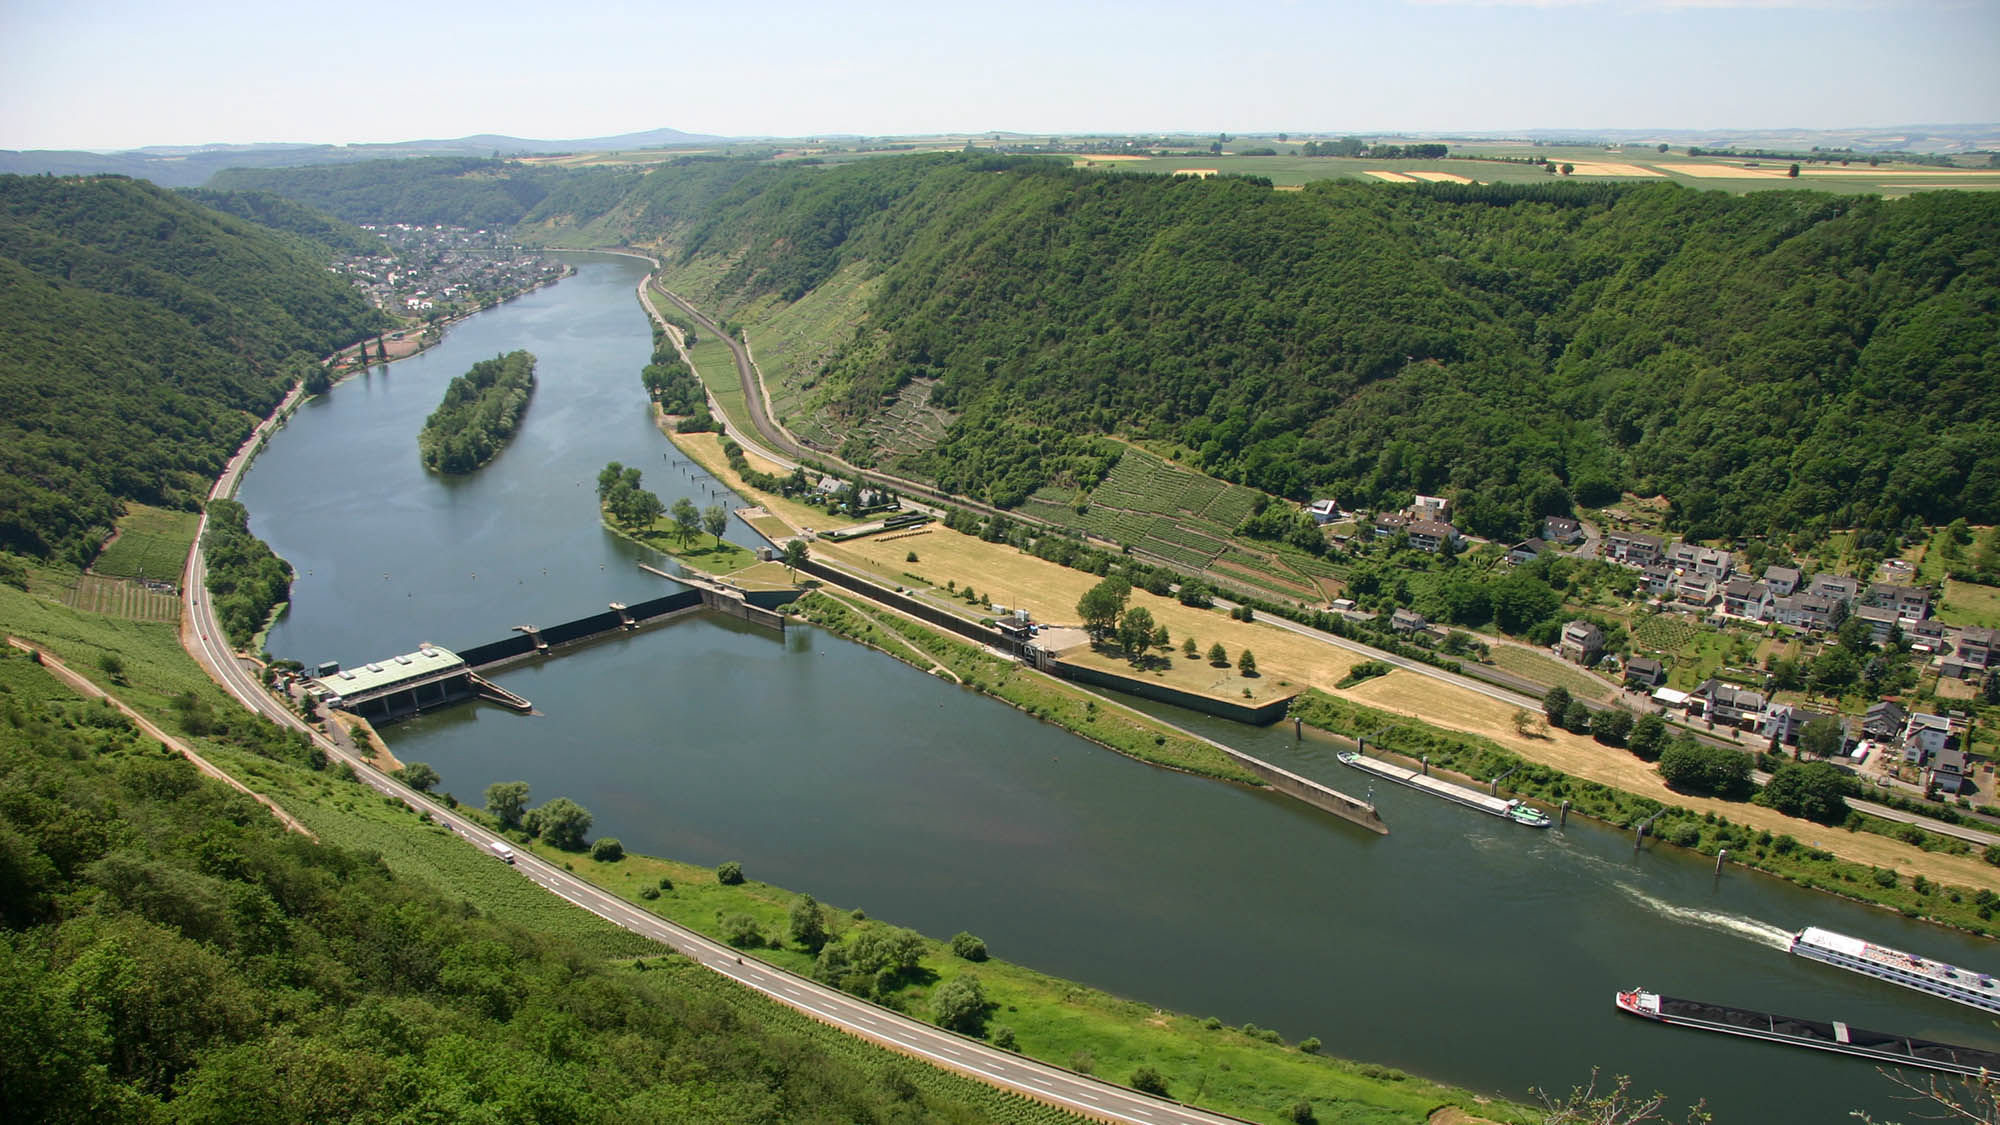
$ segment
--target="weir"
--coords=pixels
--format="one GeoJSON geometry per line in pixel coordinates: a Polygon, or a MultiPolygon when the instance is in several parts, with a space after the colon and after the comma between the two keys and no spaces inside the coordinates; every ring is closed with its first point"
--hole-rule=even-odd
{"type": "Polygon", "coordinates": [[[345,671],[335,664],[321,665],[319,676],[308,678],[307,685],[325,704],[377,722],[393,721],[478,697],[525,714],[533,711],[532,703],[480,675],[530,658],[547,657],[613,633],[634,632],[701,609],[713,609],[746,621],[783,631],[784,615],[750,600],[754,596],[779,604],[797,595],[796,589],[754,593],[698,576],[683,577],[644,567],[690,588],[635,604],[611,602],[606,611],[548,627],[526,624],[513,626],[513,637],[456,651],[425,643],[415,652],[345,671]]]}

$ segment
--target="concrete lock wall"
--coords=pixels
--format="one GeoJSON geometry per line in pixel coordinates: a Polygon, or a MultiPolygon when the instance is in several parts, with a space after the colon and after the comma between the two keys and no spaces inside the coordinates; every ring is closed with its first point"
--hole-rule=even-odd
{"type": "Polygon", "coordinates": [[[826,581],[888,605],[982,645],[1004,646],[1004,640],[997,630],[984,627],[914,598],[897,593],[893,590],[808,559],[799,565],[800,570],[826,581]]]}
{"type": "Polygon", "coordinates": [[[1283,717],[1289,705],[1291,696],[1252,706],[1188,692],[1141,678],[1125,676],[1108,670],[1083,666],[1057,660],[1054,666],[1057,674],[1078,682],[1111,689],[1252,725],[1267,725],[1283,717]]]}

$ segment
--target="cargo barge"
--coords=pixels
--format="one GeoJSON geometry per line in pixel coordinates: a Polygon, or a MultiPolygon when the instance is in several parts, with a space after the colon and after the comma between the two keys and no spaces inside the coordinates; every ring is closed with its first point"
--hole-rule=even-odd
{"type": "Polygon", "coordinates": [[[1517,799],[1505,800],[1410,769],[1365,756],[1357,751],[1342,751],[1335,756],[1343,764],[1484,813],[1535,828],[1549,828],[1553,822],[1547,814],[1517,799]]]}
{"type": "Polygon", "coordinates": [[[2000,1013],[2000,981],[1985,973],[1965,969],[1820,928],[1808,926],[1793,937],[1789,952],[1993,1013],[2000,1013]]]}
{"type": "Polygon", "coordinates": [[[1638,988],[1616,993],[1616,1006],[1627,1013],[1658,1022],[1867,1058],[1893,1066],[1922,1068],[1973,1077],[2000,1075],[2000,1053],[1991,1051],[1853,1027],[1839,1021],[1824,1022],[1669,997],[1638,988]]]}

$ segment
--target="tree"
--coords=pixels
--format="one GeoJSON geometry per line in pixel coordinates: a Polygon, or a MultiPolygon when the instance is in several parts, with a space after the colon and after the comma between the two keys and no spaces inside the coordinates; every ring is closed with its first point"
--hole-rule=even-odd
{"type": "Polygon", "coordinates": [[[1552,725],[1561,725],[1566,711],[1572,701],[1570,693],[1560,685],[1551,687],[1545,694],[1543,702],[1544,715],[1552,725]]]}
{"type": "Polygon", "coordinates": [[[1534,738],[1541,737],[1546,724],[1542,718],[1525,709],[1518,709],[1513,716],[1513,726],[1517,734],[1524,738],[1534,738]]]}
{"type": "Polygon", "coordinates": [[[582,849],[593,819],[591,813],[567,797],[558,797],[537,808],[542,838],[562,850],[577,851],[582,849]]]}
{"type": "Polygon", "coordinates": [[[1077,604],[1077,613],[1094,638],[1100,638],[1113,632],[1131,594],[1131,585],[1124,577],[1114,575],[1104,579],[1087,591],[1077,604]]]}
{"type": "Polygon", "coordinates": [[[1789,165],[1788,174],[1788,178],[1797,179],[1800,174],[1800,166],[1797,162],[1789,165]]]}
{"type": "Polygon", "coordinates": [[[724,939],[729,945],[741,949],[752,949],[760,947],[766,942],[761,929],[754,918],[744,913],[736,913],[725,918],[722,923],[724,939]]]}
{"type": "Polygon", "coordinates": [[[1254,654],[1246,648],[1238,658],[1237,665],[1240,675],[1247,678],[1255,678],[1258,674],[1254,654]]]}
{"type": "Polygon", "coordinates": [[[740,861],[725,861],[717,866],[716,871],[718,883],[722,885],[740,885],[745,881],[740,861]]]}
{"type": "Polygon", "coordinates": [[[621,841],[613,837],[604,837],[593,842],[591,849],[591,858],[597,862],[612,863],[622,861],[624,854],[621,841]]]}
{"type": "Polygon", "coordinates": [[[789,571],[793,580],[796,581],[796,572],[798,567],[808,559],[808,547],[803,538],[793,538],[786,542],[783,553],[783,560],[789,571]]]}
{"type": "Polygon", "coordinates": [[[1560,170],[1562,175],[1569,176],[1573,174],[1575,170],[1574,164],[1570,163],[1563,163],[1560,170]]]}
{"type": "Polygon", "coordinates": [[[1670,147],[1669,144],[1663,142],[1656,145],[1656,151],[1659,153],[1664,154],[1668,152],[1670,147]]]}
{"type": "MultiPolygon", "coordinates": [[[[1185,658],[1194,659],[1200,655],[1199,647],[1195,639],[1190,635],[1183,640],[1182,651],[1185,658]]],[[[1989,681],[2000,680],[2000,676],[1989,676],[1989,681]]]]}
{"type": "Polygon", "coordinates": [[[953,978],[943,983],[933,992],[931,1000],[933,1018],[938,1025],[947,1029],[975,1036],[982,1034],[987,1015],[988,1004],[982,985],[975,975],[968,973],[953,978]]]}
{"type": "Polygon", "coordinates": [[[952,937],[949,944],[953,955],[967,961],[978,962],[986,961],[988,955],[987,946],[983,940],[968,932],[962,931],[952,937]]]}
{"type": "Polygon", "coordinates": [[[685,497],[675,500],[670,512],[675,524],[675,530],[683,548],[686,549],[692,539],[701,529],[701,514],[693,502],[685,497]]]}
{"type": "Polygon", "coordinates": [[[1155,628],[1150,639],[1151,646],[1169,650],[1172,644],[1170,632],[1165,625],[1161,624],[1155,628]]]}
{"type": "Polygon", "coordinates": [[[413,761],[405,764],[397,773],[398,778],[411,788],[421,792],[429,792],[441,778],[434,769],[425,763],[413,761]]]}
{"type": "Polygon", "coordinates": [[[486,810],[495,816],[502,828],[518,828],[527,805],[530,789],[528,783],[521,781],[491,783],[484,792],[486,810]]]}
{"type": "Polygon", "coordinates": [[[1226,668],[1229,664],[1227,649],[1219,642],[1215,642],[1210,648],[1207,654],[1209,663],[1214,666],[1226,668]]]}
{"type": "Polygon", "coordinates": [[[1561,718],[1561,726],[1569,732],[1580,734],[1588,732],[1592,722],[1592,716],[1589,708],[1581,699],[1571,699],[1564,709],[1561,718]]]}
{"type": "MultiPolygon", "coordinates": [[[[1539,1087],[1533,1089],[1543,1107],[1542,1125],[1638,1125],[1643,1122],[1665,1120],[1662,1111],[1667,1099],[1661,1092],[1643,1098],[1631,1092],[1629,1077],[1618,1075],[1609,1093],[1597,1093],[1598,1072],[1593,1069],[1589,1086],[1572,1088],[1568,1096],[1557,1100],[1539,1087]]],[[[1686,1125],[1707,1125],[1712,1119],[1700,1102],[1687,1111],[1686,1125]]]]}
{"type": "Polygon", "coordinates": [[[1661,753],[1657,768],[1662,778],[1670,788],[1685,792],[1710,794],[1722,797],[1738,797],[1749,787],[1752,762],[1748,756],[1731,748],[1697,742],[1691,735],[1682,735],[1661,753]]]}
{"type": "Polygon", "coordinates": [[[1143,658],[1151,641],[1155,627],[1155,622],[1149,610],[1141,606],[1126,610],[1119,621],[1116,630],[1119,645],[1128,659],[1136,663],[1143,658]]]}
{"type": "Polygon", "coordinates": [[[1842,750],[1845,739],[1844,727],[1840,720],[1832,716],[1821,716],[1806,723],[1799,733],[1798,746],[1801,754],[1809,754],[1822,759],[1830,757],[1842,750]]]}
{"type": "Polygon", "coordinates": [[[1669,738],[1669,728],[1663,717],[1657,713],[1648,713],[1637,720],[1626,740],[1626,747],[1636,756],[1649,761],[1658,759],[1669,738]]]}
{"type": "Polygon", "coordinates": [[[1181,604],[1198,608],[1207,608],[1213,605],[1212,593],[1208,585],[1200,578],[1191,576],[1182,579],[1177,590],[1177,598],[1181,604]]]}
{"type": "Polygon", "coordinates": [[[1591,733],[1596,740],[1606,745],[1615,746],[1623,745],[1634,728],[1635,721],[1632,714],[1622,708],[1613,708],[1599,714],[1591,720],[1591,733]]]}
{"type": "Polygon", "coordinates": [[[1847,797],[1859,790],[1854,780],[1830,762],[1801,763],[1789,762],[1775,769],[1758,800],[1774,810],[1823,824],[1836,825],[1844,822],[1848,814],[1847,797]]]}
{"type": "Polygon", "coordinates": [[[728,511],[723,504],[714,504],[705,508],[702,513],[703,528],[716,540],[717,549],[721,546],[723,533],[728,529],[728,511]]]}
{"type": "Polygon", "coordinates": [[[829,940],[823,909],[810,894],[801,897],[791,909],[788,920],[790,941],[816,956],[829,940]]]}

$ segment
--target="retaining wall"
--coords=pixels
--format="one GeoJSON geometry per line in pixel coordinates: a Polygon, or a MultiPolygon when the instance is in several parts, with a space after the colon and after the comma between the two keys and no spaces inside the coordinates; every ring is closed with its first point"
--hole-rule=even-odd
{"type": "Polygon", "coordinates": [[[1075,664],[1058,659],[1053,663],[1057,675],[1082,683],[1103,687],[1252,725],[1267,725],[1283,717],[1293,696],[1288,696],[1254,706],[1185,691],[1141,677],[1128,676],[1104,669],[1075,664]]]}
{"type": "Polygon", "coordinates": [[[893,589],[824,565],[809,559],[800,563],[798,569],[830,583],[860,594],[869,599],[892,607],[979,644],[1006,648],[1004,638],[997,630],[985,627],[913,597],[898,593],[893,589]]]}

